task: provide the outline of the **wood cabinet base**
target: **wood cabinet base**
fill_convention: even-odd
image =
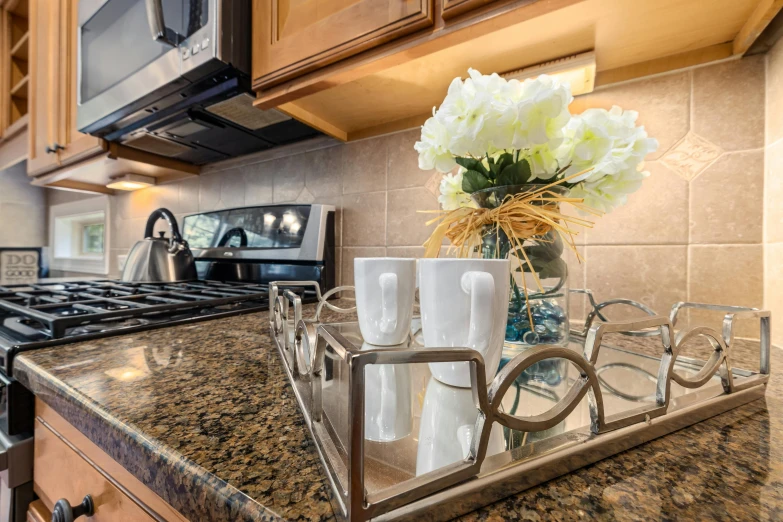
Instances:
[[[44,516],[52,510],[58,499],[65,498],[73,506],[79,505],[86,494],[92,495],[95,505],[95,514],[88,519],[95,522],[146,521],[173,521],[182,522],[186,519],[99,448],[74,427],[40,400],[36,399],[35,443],[34,458],[34,489],[46,511],[36,508]],[[28,513],[28,519],[35,522],[39,521]]]

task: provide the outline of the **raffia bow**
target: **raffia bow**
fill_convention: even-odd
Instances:
[[[439,215],[426,224],[438,223],[430,237],[425,243],[425,257],[431,258],[438,257],[443,239],[448,238],[453,248],[457,248],[459,257],[469,257],[481,244],[487,229],[503,231],[515,247],[521,247],[524,240],[545,235],[552,230],[556,231],[581,261],[573,239],[577,232],[567,225],[574,225],[591,228],[594,222],[574,216],[563,214],[560,210],[560,204],[568,203],[585,213],[600,216],[600,212],[585,205],[583,198],[574,198],[558,194],[550,189],[588,172],[584,171],[572,175],[534,190],[506,196],[497,208],[479,208],[465,207],[450,211],[430,211]]]
[[[488,233],[499,235],[501,230],[512,243],[513,258],[519,263],[520,271],[524,270],[523,262],[527,265],[539,289],[543,291],[540,281],[525,251],[522,247],[525,240],[535,237],[537,241],[547,241],[541,238],[554,229],[574,253],[579,261],[583,260],[576,249],[574,238],[577,233],[570,225],[592,228],[592,221],[564,214],[560,211],[560,204],[567,203],[586,213],[600,217],[601,213],[584,204],[583,198],[575,198],[561,195],[550,189],[587,172],[583,171],[534,190],[506,196],[497,208],[479,208],[465,207],[450,211],[432,211],[439,215],[426,224],[438,223],[425,245],[425,258],[438,258],[444,238],[448,238],[452,249],[457,249],[457,257],[469,257],[480,248],[483,239]],[[524,296],[529,297],[523,276],[522,280]]]

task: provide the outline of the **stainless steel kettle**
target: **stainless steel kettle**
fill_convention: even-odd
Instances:
[[[186,241],[181,237],[175,216],[164,207],[156,210],[150,215],[146,224],[144,239],[135,244],[128,255],[121,279],[127,282],[169,282],[193,280],[198,279],[193,256]],[[162,218],[168,222],[172,238],[165,238],[165,232],[161,232],[158,238],[153,237],[155,223]]]

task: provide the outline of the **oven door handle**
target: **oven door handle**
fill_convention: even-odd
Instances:
[[[175,47],[178,46],[179,35],[174,31],[166,27],[164,17],[162,0],[145,0],[147,18],[153,40],[159,42]]]
[[[32,433],[9,436],[0,429],[0,471],[5,472],[4,480],[9,488],[14,488],[32,480],[33,470],[33,446],[34,439]]]

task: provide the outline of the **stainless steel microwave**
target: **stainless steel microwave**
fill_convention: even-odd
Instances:
[[[262,111],[251,106],[254,98],[250,85],[251,17],[251,0],[80,0],[78,16],[78,50],[77,124],[80,131],[146,151],[196,164],[207,163],[315,135],[316,131],[274,110]]]

